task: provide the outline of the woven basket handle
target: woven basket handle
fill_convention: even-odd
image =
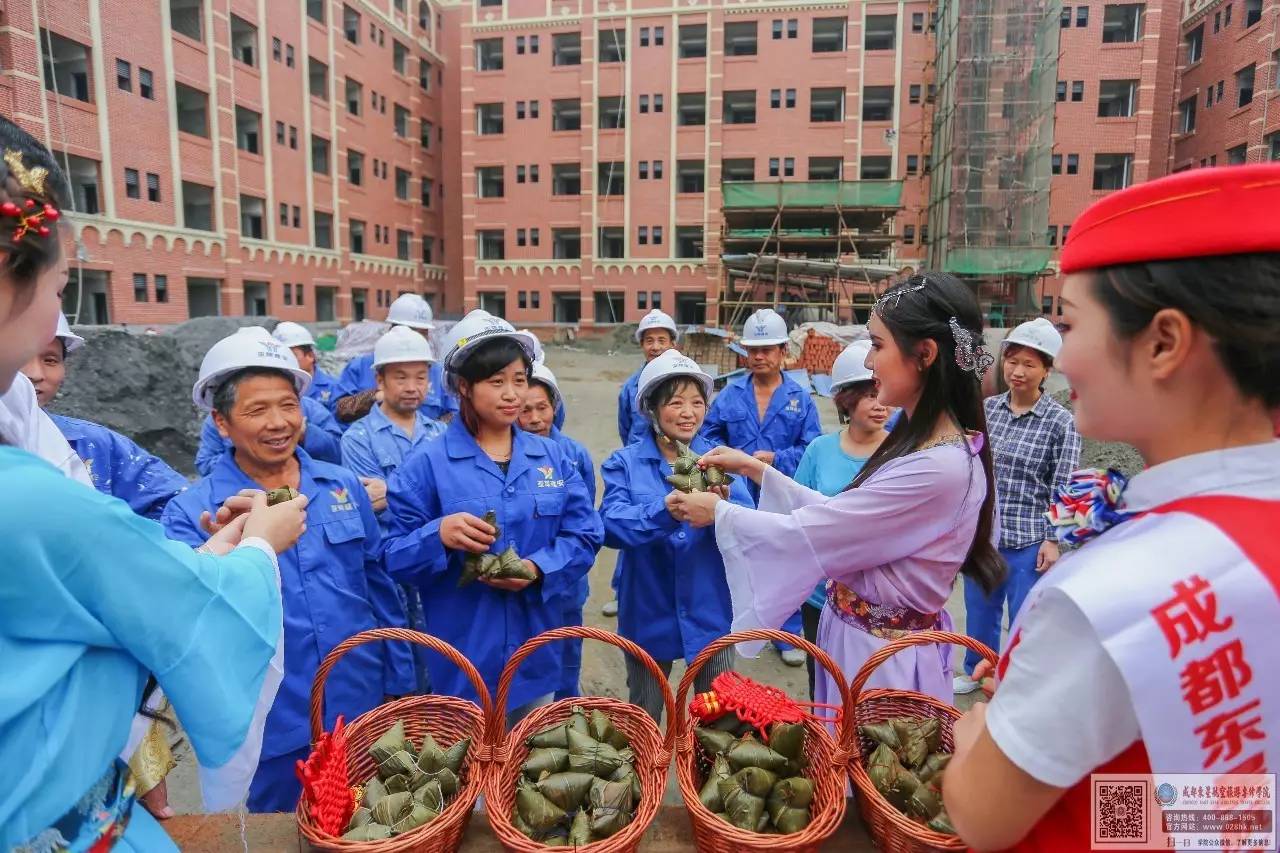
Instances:
[[[553,641],[576,638],[597,640],[617,647],[639,660],[661,689],[666,710],[666,723],[662,747],[669,758],[673,749],[675,736],[675,704],[667,680],[651,656],[635,643],[617,634],[586,626],[568,626],[550,630],[533,637],[520,646],[506,664],[499,679],[495,712],[490,718],[489,742],[497,753],[505,733],[507,705],[510,689],[519,665],[534,652]]]
[[[478,672],[468,659],[451,645],[433,636],[411,630],[398,628],[376,628],[357,633],[338,644],[325,657],[316,673],[310,695],[310,714],[311,738],[313,743],[318,740],[323,731],[324,686],[330,671],[346,653],[362,645],[384,640],[404,641],[423,646],[446,657],[466,675],[479,697],[485,720],[489,720],[492,715],[492,701],[486,686]]]
[[[997,654],[984,644],[965,635],[942,631],[922,631],[911,633],[889,643],[877,650],[867,658],[853,680],[850,691],[855,706],[866,683],[877,668],[896,653],[904,649],[915,646],[938,644],[954,644],[961,645],[979,654],[994,665],[998,659]]]
[[[712,657],[724,649],[746,641],[763,641],[784,642],[802,650],[814,657],[833,678],[840,697],[841,714],[836,744],[843,755],[848,755],[852,745],[854,734],[854,718],[847,681],[841,669],[827,653],[806,639],[783,631],[771,629],[756,629],[731,633],[714,641],[704,648],[687,668],[678,686],[676,700],[678,728],[681,749],[691,742],[692,726],[687,714],[688,696],[693,687],[696,676]]]

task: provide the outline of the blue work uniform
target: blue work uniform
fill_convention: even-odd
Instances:
[[[442,438],[422,445],[406,458],[389,482],[388,495],[389,530],[384,553],[387,569],[396,580],[417,582],[425,606],[428,632],[454,645],[475,665],[490,691],[495,691],[503,665],[527,639],[562,624],[567,601],[575,596],[579,580],[589,571],[604,536],[576,465],[555,441],[514,429],[511,460],[504,471],[482,451],[459,417],[454,419]],[[510,546],[541,569],[542,578],[519,592],[502,591],[478,582],[458,588],[465,552],[447,549],[440,540],[441,520],[461,511],[480,518],[494,509],[502,537],[491,548],[496,553]],[[508,711],[553,694],[560,685],[564,643],[551,643],[529,657],[518,667],[508,701]],[[446,660],[432,653],[429,672],[435,692],[475,700],[475,693],[464,675]]]
[[[566,457],[573,460],[587,490],[591,506],[596,506],[596,481],[593,463],[588,451],[581,443],[563,434],[558,427],[553,426],[550,438],[560,445]],[[555,693],[555,700],[579,695],[579,690],[582,654],[582,640],[568,640],[565,647],[561,684]],[[583,611],[589,595],[589,579],[584,575],[580,580],[575,594],[565,609],[563,625],[583,625]]]
[[[126,437],[100,424],[51,413],[50,418],[85,465],[96,489],[102,493],[124,500],[136,514],[155,520],[159,519],[164,508],[173,497],[187,488],[188,480],[159,458],[148,452]]]
[[[312,683],[321,661],[336,645],[356,633],[377,627],[404,627],[406,623],[396,591],[378,559],[382,539],[369,499],[355,474],[338,466],[316,460],[299,448],[300,492],[308,497],[307,529],[294,547],[279,555],[285,631],[284,680],[266,720],[261,758],[250,789],[248,807],[255,812],[287,811],[296,805],[301,789],[294,770],[296,761],[306,758],[310,749],[309,700]],[[380,704],[386,695],[411,694],[414,686],[410,652],[402,643],[365,645],[348,652],[326,678],[325,729],[331,729],[339,713],[348,721]],[[169,504],[162,519],[169,537],[196,547],[207,539],[198,522],[203,511],[214,512],[226,499],[247,488],[261,488],[238,467],[233,452],[221,456],[210,473]]]
[[[822,433],[818,412],[808,391],[792,379],[784,375],[780,385],[774,392],[763,419],[759,417],[752,375],[748,375],[730,383],[712,402],[700,434],[713,445],[725,445],[753,455],[756,451],[771,451],[775,453],[773,467],[787,476],[793,475],[808,444]]]
[[[628,446],[653,431],[649,420],[638,407],[637,396],[642,367],[633,373],[624,383],[618,396],[618,430],[622,447]]]
[[[0,512],[8,533],[0,541],[0,624],[0,656],[4,661],[3,700],[0,705],[0,851],[23,847],[81,804],[94,803],[79,813],[86,832],[66,831],[65,844],[76,850],[88,850],[93,822],[124,810],[125,802],[104,783],[125,746],[150,673],[173,705],[200,762],[209,768],[224,765],[243,744],[280,631],[281,601],[270,556],[255,547],[241,547],[223,557],[195,553],[186,545],[166,539],[160,526],[133,513],[123,502],[82,486],[37,457],[15,448],[0,447]],[[136,804],[123,836],[111,848],[118,853],[174,851],[178,849],[147,811]],[[66,848],[45,838],[26,849]]]
[[[312,375],[312,380],[304,393],[305,397],[315,400],[332,412],[338,399],[337,388],[338,382],[337,378],[316,366]]]
[[[672,517],[664,501],[673,488],[664,480],[673,471],[652,435],[613,453],[601,466],[605,489],[600,511],[605,529],[605,544],[620,551],[618,562],[626,567],[620,574],[619,599],[619,633],[641,646],[660,664],[682,658],[690,662],[706,645],[730,631],[732,610],[723,561],[718,548],[713,527],[695,528]],[[743,478],[737,477],[730,487],[730,501],[744,506],[755,507]],[[697,436],[690,447],[699,454],[711,449],[714,445]]]
[[[341,398],[376,389],[377,385],[373,353],[368,353],[357,357],[348,362],[338,380],[334,404]],[[420,408],[425,415],[434,420],[442,420],[458,411],[459,407],[458,401],[446,386],[443,369],[439,362],[431,362],[429,370],[429,390]]]
[[[341,464],[341,450],[340,441],[342,432],[337,421],[327,408],[315,400],[305,396],[300,401],[307,428],[300,447],[316,460],[333,464]],[[220,435],[210,412],[202,424],[200,442],[195,459],[195,467],[200,475],[207,476],[221,457],[232,448],[232,443]]]

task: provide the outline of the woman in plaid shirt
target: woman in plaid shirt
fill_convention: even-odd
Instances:
[[[1006,581],[989,596],[971,580],[965,579],[966,626],[968,635],[998,650],[1006,600],[1011,624],[1037,578],[1060,557],[1045,514],[1056,486],[1064,485],[1079,463],[1080,441],[1071,412],[1044,393],[1043,387],[1063,340],[1051,321],[1041,318],[1019,325],[1002,344],[1002,377],[1010,390],[984,400],[989,434],[993,449],[997,499],[1001,526],[999,549],[1010,567]],[[957,693],[971,693],[979,685],[966,674],[956,676],[954,688]],[[964,663],[965,673],[972,673],[980,658],[972,651],[967,651]]]

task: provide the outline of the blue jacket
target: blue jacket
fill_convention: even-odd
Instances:
[[[311,383],[303,395],[320,403],[332,412],[338,399],[337,389],[338,379],[324,371],[317,366],[314,370]]]
[[[808,391],[784,374],[780,386],[775,390],[763,419],[758,414],[752,377],[748,375],[726,386],[712,402],[700,434],[713,445],[725,445],[751,454],[761,450],[775,452],[774,468],[789,476],[793,475],[808,444],[822,433],[818,412]]]
[[[331,408],[336,408],[336,401],[344,397],[375,389],[377,385],[372,352],[357,357],[348,362],[339,378]],[[430,364],[429,377],[430,387],[426,398],[420,407],[421,411],[428,417],[434,420],[439,420],[458,411],[458,401],[446,386],[443,369],[439,361]]]
[[[447,425],[431,419],[418,410],[416,426],[412,438],[390,421],[379,405],[375,405],[368,415],[352,423],[341,439],[342,464],[360,476],[388,480],[411,450],[442,435]]]
[[[652,432],[652,428],[648,418],[639,410],[636,399],[642,367],[635,372],[624,382],[618,397],[618,430],[622,446],[625,447]]]
[[[428,632],[456,646],[477,668],[491,691],[495,689],[503,666],[519,646],[535,635],[564,624],[564,611],[601,545],[604,534],[576,466],[555,441],[515,429],[511,461],[505,474],[479,447],[460,419],[453,419],[442,438],[422,445],[406,458],[390,480],[388,490],[389,527],[384,555],[386,566],[395,579],[419,584]],[[538,566],[544,577],[518,593],[497,590],[478,582],[457,588],[465,553],[444,548],[439,533],[442,518],[463,511],[481,518],[490,509],[496,511],[501,537],[492,550],[496,553],[510,545]],[[549,644],[522,663],[513,682],[508,710],[554,692],[559,685],[563,645]],[[474,692],[463,674],[438,655],[429,655],[430,680],[438,693],[474,699]]]
[[[566,458],[573,460],[587,490],[591,506],[594,507],[596,503],[597,490],[594,466],[590,455],[584,445],[562,433],[554,423],[550,438],[561,446]],[[570,609],[576,611],[583,607],[589,597],[589,580],[585,574],[579,582],[574,598],[570,605]]]
[[[653,434],[612,454],[602,465],[605,491],[601,506],[606,546],[619,549],[619,633],[637,643],[659,661],[692,660],[707,644],[730,631],[732,613],[724,566],[712,527],[698,528],[674,520],[664,503],[672,488],[664,479],[673,469],[663,457]],[[730,489],[730,501],[746,506],[755,507],[743,478],[736,478]],[[695,452],[705,452],[714,445],[696,436],[691,446]]]
[[[151,454],[126,437],[99,424],[51,413],[51,419],[86,466],[97,491],[124,500],[136,514],[158,521],[164,508],[173,497],[187,488],[188,480],[159,458]]]
[[[358,632],[376,627],[404,627],[406,622],[398,594],[379,562],[380,532],[368,497],[356,476],[346,469],[317,460],[298,450],[301,473],[300,491],[309,498],[306,531],[294,547],[278,556],[284,605],[285,677],[266,721],[262,759],[275,758],[310,744],[309,701],[312,682],[321,661],[339,643]],[[403,644],[367,644],[348,653],[331,672],[326,683],[325,727],[330,730],[340,712],[348,721],[381,703],[385,695],[403,695],[416,690],[409,651]],[[214,511],[229,497],[246,488],[260,488],[236,465],[234,452],[220,457],[210,473],[169,504],[162,518],[168,537],[197,547],[207,538],[198,523],[202,511]]]
[[[342,433],[337,421],[325,406],[305,395],[301,400],[302,410],[307,422],[307,429],[300,447],[315,459],[334,464],[341,464],[340,438]],[[202,476],[208,476],[215,464],[232,446],[231,442],[220,435],[210,412],[202,424],[200,442],[195,459],[195,467]]]

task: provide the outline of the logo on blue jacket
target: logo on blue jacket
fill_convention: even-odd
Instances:
[[[539,488],[558,488],[564,486],[564,479],[555,479],[555,469],[551,466],[541,466],[537,468],[543,479],[539,480],[537,484]]]
[[[335,502],[331,507],[331,512],[341,512],[354,510],[354,504],[350,501],[350,497],[348,489],[344,487],[330,490],[330,493]]]

